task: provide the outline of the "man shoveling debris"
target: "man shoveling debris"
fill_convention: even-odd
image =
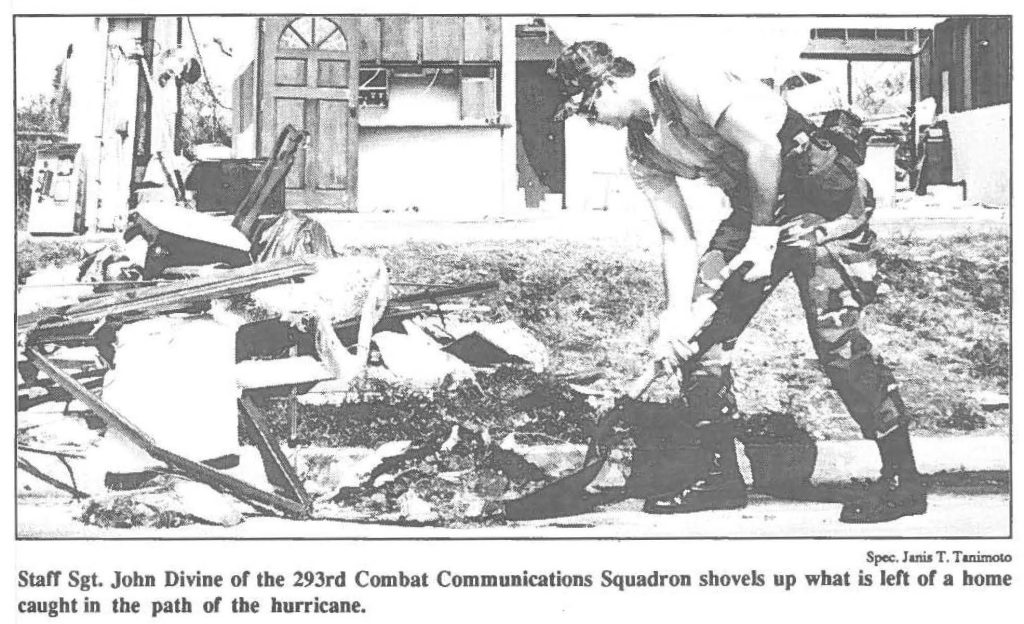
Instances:
[[[908,416],[890,369],[872,352],[872,345],[859,329],[862,309],[874,299],[876,270],[871,256],[876,238],[868,223],[873,205],[869,187],[856,171],[864,156],[858,140],[859,120],[845,112],[830,113],[821,129],[814,127],[765,86],[692,62],[663,58],[645,79],[626,58],[616,57],[604,42],[586,41],[567,47],[551,70],[568,100],[560,116],[583,115],[592,122],[628,129],[628,161],[633,180],[647,196],[661,231],[667,304],[653,348],[656,358],[682,373],[682,391],[689,404],[682,427],[696,428],[699,448],[714,458],[696,481],[681,482],[671,495],[649,497],[644,510],[655,514],[744,507],[747,493],[738,468],[734,444],[736,411],[729,357],[737,338],[775,287],[791,273],[795,278],[819,362],[865,436],[878,442],[883,474],[862,499],[843,506],[840,521],[859,523],[888,521],[926,511],[926,491],[915,465],[907,428]],[[734,207],[699,260],[688,206],[676,184],[676,176],[704,181],[723,190]]]

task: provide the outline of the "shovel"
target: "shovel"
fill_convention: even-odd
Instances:
[[[606,460],[606,453],[601,444],[608,440],[616,425],[627,417],[626,408],[629,402],[638,400],[666,370],[660,364],[652,363],[642,375],[630,383],[626,391],[619,399],[616,406],[599,421],[592,432],[583,467],[577,471],[556,480],[533,493],[505,503],[505,518],[509,520],[532,520],[577,515],[591,511],[599,506],[619,502],[627,497],[624,490],[615,490],[600,492],[590,492],[586,488],[598,475]]]
[[[625,488],[592,493],[586,489],[598,475],[605,462],[615,428],[622,422],[633,422],[636,410],[636,402],[658,378],[669,372],[662,362],[652,362],[641,376],[634,380],[616,402],[616,406],[602,417],[592,431],[583,469],[561,478],[526,496],[505,503],[505,515],[508,520],[522,520],[560,517],[588,512],[600,505],[617,502],[630,496]],[[763,296],[758,292],[776,285],[766,279],[748,283],[745,278],[751,267],[750,263],[744,263],[738,269],[724,273],[722,285],[700,312],[703,317],[700,328],[690,340],[696,348],[693,356],[676,372],[683,380],[690,375],[703,355],[712,347],[735,333],[735,325],[738,321],[728,309],[722,310],[724,301],[743,301],[748,298]]]

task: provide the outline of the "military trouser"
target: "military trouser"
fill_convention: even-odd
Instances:
[[[735,414],[735,401],[731,389],[730,355],[736,340],[775,287],[791,274],[798,288],[812,342],[822,368],[866,438],[874,439],[885,435],[906,422],[907,414],[891,371],[872,351],[872,345],[860,329],[863,308],[874,300],[877,290],[877,269],[874,254],[876,235],[865,225],[854,234],[807,248],[779,247],[769,277],[722,292],[717,303],[715,344],[696,362],[683,390],[700,397],[710,421],[722,423]],[[750,234],[750,213],[735,211],[719,227],[707,251],[699,261],[694,300],[715,296],[723,284],[727,265],[739,252]]]

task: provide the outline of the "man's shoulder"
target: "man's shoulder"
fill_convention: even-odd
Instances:
[[[660,73],[664,84],[678,100],[696,110],[704,111],[713,126],[724,111],[738,101],[770,110],[785,109],[785,101],[759,80],[716,64],[695,62],[691,59],[666,57],[659,62],[655,70]]]
[[[684,56],[665,56],[656,63],[655,69],[665,81],[675,87],[685,90],[692,90],[710,86],[734,79],[730,72],[722,67],[711,64],[696,62],[692,59]]]

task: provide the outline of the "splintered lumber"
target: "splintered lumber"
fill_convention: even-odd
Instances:
[[[17,458],[17,467],[34,476],[44,482],[62,491],[69,493],[76,498],[88,498],[88,494],[84,493],[76,487],[71,470],[66,461],[62,460],[65,466],[68,470],[73,482],[71,486],[55,478],[48,475],[23,458]]]
[[[404,304],[448,299],[457,297],[482,294],[499,288],[500,282],[492,280],[488,281],[430,289],[419,292],[396,296],[391,299],[392,304]]]
[[[253,229],[275,186],[285,178],[293,165],[297,151],[308,135],[304,132],[296,130],[293,126],[287,125],[278,136],[270,156],[237,209],[232,225],[244,234],[248,239],[252,240]]]
[[[190,478],[230,494],[242,500],[273,508],[292,516],[308,517],[309,510],[307,506],[283,496],[262,490],[244,481],[220,471],[167,450],[157,445],[154,440],[112,407],[97,397],[80,383],[55,365],[34,347],[29,347],[26,352],[30,360],[49,377],[95,413],[110,427],[115,429],[154,458],[180,471]]]
[[[400,327],[402,321],[437,312],[436,303],[445,299],[482,294],[499,288],[500,282],[494,280],[460,285],[445,286],[397,296],[390,299],[383,315],[374,328],[374,333]],[[335,330],[344,345],[354,344],[361,318],[357,316],[334,323]]]
[[[288,490],[296,501],[307,507],[312,503],[300,479],[282,451],[266,417],[247,393],[243,393],[240,399],[241,415],[251,437],[258,442],[258,446],[269,480],[273,485]]]
[[[55,327],[102,320],[108,317],[137,313],[153,314],[178,310],[211,300],[250,292],[310,275],[316,272],[316,264],[290,259],[282,259],[266,263],[226,270],[215,275],[128,291],[115,293],[70,306],[57,319],[38,323],[36,328]]]

